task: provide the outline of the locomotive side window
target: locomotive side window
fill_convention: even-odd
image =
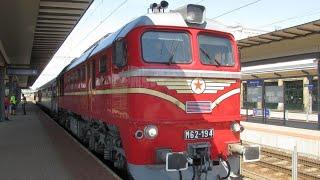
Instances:
[[[104,55],[100,58],[99,65],[99,73],[105,73],[106,71],[106,56]]]
[[[176,63],[191,63],[191,56],[190,39],[188,33],[176,32],[170,32],[150,31],[146,32],[142,35],[142,52],[143,58],[146,62],[161,63],[169,63],[167,64]]]
[[[120,68],[126,66],[127,64],[127,46],[125,40],[121,39],[115,41],[113,56],[113,62],[116,66]]]
[[[223,66],[232,66],[234,65],[234,61],[233,57],[232,48],[230,40],[221,37],[217,37],[206,35],[200,35],[198,36],[199,46],[199,50],[201,62],[204,64],[210,65]]]

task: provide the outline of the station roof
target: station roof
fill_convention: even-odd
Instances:
[[[280,30],[274,31],[269,33],[263,34],[256,36],[250,37],[243,39],[237,41],[238,45],[240,49],[264,44],[276,42],[284,40],[292,39],[302,37],[313,34],[316,34],[320,32],[320,20],[316,20],[311,22]]]
[[[241,69],[242,75],[241,79],[243,80],[258,79],[272,79],[291,78],[309,76],[316,76],[317,74],[317,60],[315,59],[305,59],[303,60],[287,62],[282,62],[278,63],[261,65],[255,66],[244,67]]]
[[[0,37],[0,46],[1,54],[6,57],[6,62],[9,67],[19,67],[37,69],[39,75],[73,29],[92,2],[92,0],[20,0],[11,0],[9,1],[4,1],[0,7],[1,16],[0,19],[1,26]],[[20,86],[25,87],[32,85],[32,84],[38,76],[19,76],[18,79]]]

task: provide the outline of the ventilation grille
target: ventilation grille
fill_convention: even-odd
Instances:
[[[186,104],[186,112],[189,113],[210,113],[212,112],[211,107],[211,102],[209,101],[187,101]]]

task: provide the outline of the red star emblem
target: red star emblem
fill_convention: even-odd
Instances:
[[[196,83],[193,84],[196,86],[196,89],[200,89],[201,90],[202,83],[200,83],[199,78]]]

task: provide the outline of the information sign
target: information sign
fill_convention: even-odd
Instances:
[[[257,80],[248,80],[247,82],[247,86],[250,87],[261,87],[263,85],[263,81],[259,79],[255,79]]]

